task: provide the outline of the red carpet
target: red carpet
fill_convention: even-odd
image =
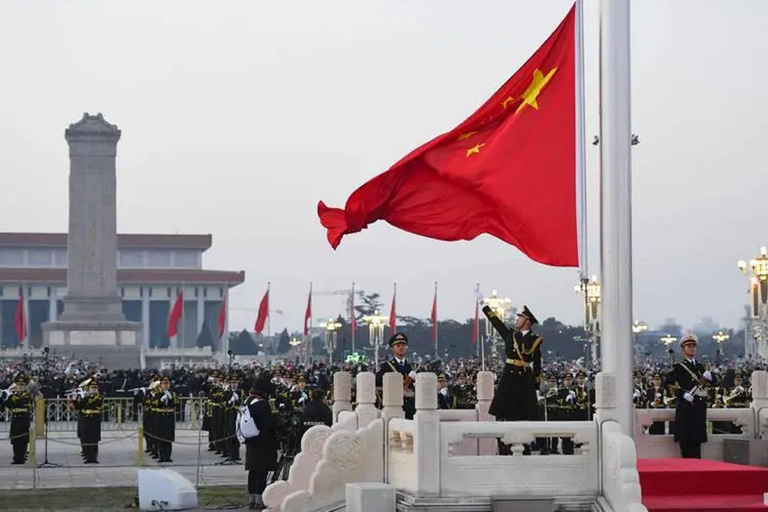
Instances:
[[[725,511],[732,512],[761,510],[768,511],[768,506],[763,505],[763,493],[768,492],[768,468],[739,465],[707,460],[685,459],[638,459],[637,464],[643,497],[643,503],[650,512],[679,512],[695,510],[699,512],[712,512]]]

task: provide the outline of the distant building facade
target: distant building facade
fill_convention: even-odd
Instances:
[[[212,343],[214,350],[222,350],[218,336],[218,319],[223,304],[228,308],[228,290],[244,282],[244,271],[206,270],[202,268],[202,256],[212,245],[212,235],[118,234],[118,286],[122,301],[122,308],[127,320],[142,323],[142,343],[145,348],[177,348],[196,347],[199,339]],[[32,348],[41,348],[43,340],[42,324],[57,319],[63,310],[62,298],[66,292],[67,268],[67,234],[49,233],[0,233],[0,347],[13,348],[20,344],[15,327],[15,314],[20,294],[24,298],[28,334],[27,343]],[[179,335],[170,340],[166,337],[169,314],[178,293],[184,291],[183,319],[179,326]],[[225,339],[229,328],[225,325]]]

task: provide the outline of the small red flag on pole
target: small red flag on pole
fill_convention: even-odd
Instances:
[[[268,283],[268,287],[261,301],[259,306],[258,313],[255,325],[255,332],[257,335],[262,333],[268,318],[269,312],[269,297],[270,287]]]
[[[23,292],[20,290],[19,296],[15,313],[14,324],[18,339],[20,345],[24,343],[28,334],[26,321]]]
[[[311,322],[312,312],[312,285],[310,282],[310,287],[308,299],[307,306],[305,313],[303,335],[308,337]]]
[[[226,308],[226,296],[222,302],[221,308],[219,314],[218,321],[219,335],[219,339],[221,339],[224,333],[226,322],[227,309]]]
[[[393,297],[391,307],[389,323],[390,328],[393,334],[396,327],[396,284],[395,282]]]
[[[183,308],[183,292],[180,292],[172,308],[169,318],[166,335],[168,338],[172,338],[178,334],[178,324],[179,320],[182,316]]]

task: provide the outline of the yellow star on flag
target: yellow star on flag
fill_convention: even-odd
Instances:
[[[502,106],[505,110],[509,104],[514,102],[515,100],[516,99],[512,96],[508,96],[502,103]]]
[[[471,137],[475,134],[479,132],[477,131],[471,131],[460,135],[457,139],[457,141],[460,141],[465,140]]]
[[[527,105],[529,105],[535,109],[538,109],[537,97],[556,72],[558,68],[554,68],[545,76],[539,68],[534,71],[532,81],[522,96],[522,102],[517,109],[515,113],[519,113]]]
[[[485,143],[480,143],[466,150],[466,157],[468,157],[473,154],[478,154],[480,153],[480,149],[486,145]]]

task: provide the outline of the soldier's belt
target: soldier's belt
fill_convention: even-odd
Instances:
[[[80,411],[84,414],[89,415],[101,414],[103,412],[100,410],[99,410],[88,409]]]
[[[155,412],[164,413],[173,413],[176,411],[172,408],[168,409],[156,409]]]
[[[14,413],[28,413],[30,412],[29,409],[23,408],[14,408],[16,409],[11,409],[11,412]]]
[[[507,364],[518,367],[532,369],[532,363],[529,363],[522,360],[516,359],[506,359],[506,364]]]

